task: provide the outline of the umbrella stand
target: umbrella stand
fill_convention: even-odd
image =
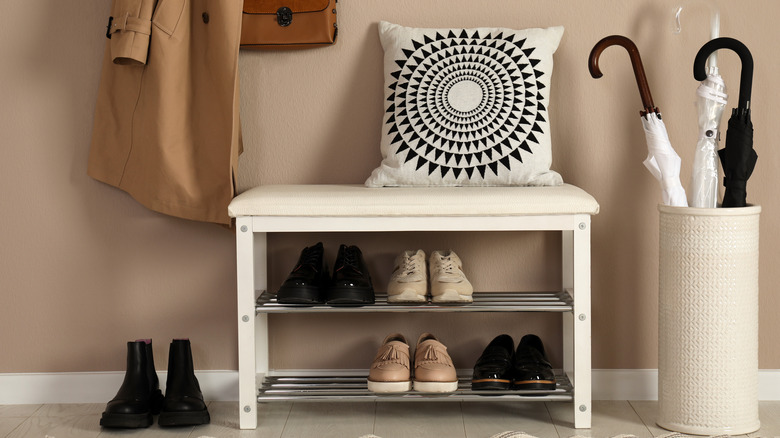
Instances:
[[[603,76],[598,64],[601,53],[607,48],[613,45],[623,46],[627,51],[631,60],[640,95],[644,109],[640,113],[645,134],[648,151],[648,155],[644,162],[645,166],[660,183],[662,190],[662,196],[664,205],[687,207],[687,199],[679,178],[681,163],[681,159],[674,150],[669,140],[666,128],[658,108],[654,105],[638,49],[634,43],[626,37],[618,35],[612,35],[604,38],[595,45],[590,53],[588,65],[592,77],[599,78]]]
[[[673,208],[659,205],[659,320],[658,407],[657,424],[664,428],[688,434],[709,435],[738,435],[753,432],[760,428],[758,408],[758,349],[759,243],[760,205],[741,208]],[[749,86],[743,71],[743,85],[740,95],[740,107],[730,121],[726,149],[739,146],[734,121],[749,120]],[[734,42],[719,38],[707,43],[697,55],[694,70],[697,80],[705,80],[704,64],[707,55],[718,48],[738,48]],[[727,189],[734,186],[734,173],[721,153]],[[747,51],[743,59],[752,75],[752,62]]]
[[[726,187],[722,207],[746,207],[746,184],[754,169],[758,157],[753,147],[753,127],[750,115],[751,96],[753,69],[753,59],[751,53],[744,44],[733,38],[721,37],[708,42],[699,50],[694,61],[694,77],[701,81],[706,79],[705,60],[714,51],[723,48],[731,49],[738,54],[742,62],[742,66],[738,107],[734,109],[728,124],[725,147],[718,152],[724,172],[724,186]]]
[[[680,208],[660,205],[659,209],[658,400],[657,424],[666,429],[687,434],[710,435],[738,435],[753,432],[760,428],[758,405],[758,342],[760,205],[743,208]]]

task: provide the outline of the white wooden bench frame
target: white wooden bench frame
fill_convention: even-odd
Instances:
[[[268,313],[258,312],[256,301],[260,293],[268,288],[267,233],[284,232],[351,232],[446,231],[558,231],[562,233],[562,289],[571,295],[571,311],[563,312],[563,371],[572,383],[573,416],[575,428],[591,428],[591,215],[598,211],[597,203],[595,211],[574,214],[567,208],[563,214],[448,216],[274,216],[236,215],[238,326],[239,406],[241,430],[257,428],[258,388],[265,376],[275,371],[269,369]]]

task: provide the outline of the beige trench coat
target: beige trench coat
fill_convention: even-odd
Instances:
[[[166,214],[192,220],[230,224],[227,207],[235,192],[235,177],[238,156],[241,151],[239,112],[238,58],[242,0],[114,0],[112,11],[111,39],[107,39],[99,88],[88,168],[91,177],[124,190],[147,208]],[[142,48],[148,44],[148,53]]]

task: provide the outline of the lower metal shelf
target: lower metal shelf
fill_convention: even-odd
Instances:
[[[573,387],[564,373],[556,373],[557,386],[555,390],[494,390],[472,391],[471,386],[471,376],[459,376],[458,390],[451,393],[422,393],[413,391],[389,394],[378,394],[367,390],[367,375],[331,376],[320,375],[308,376],[266,376],[258,390],[258,402],[299,400],[304,401],[460,401],[494,401],[498,400],[549,401],[573,401]]]

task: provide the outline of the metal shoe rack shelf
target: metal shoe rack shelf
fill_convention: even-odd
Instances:
[[[270,215],[248,208],[230,210],[236,219],[237,237],[239,378],[240,428],[256,429],[258,402],[294,401],[394,401],[497,401],[573,401],[574,423],[575,428],[590,428],[591,419],[590,219],[599,206],[583,191],[596,207],[592,210],[561,205],[560,209],[545,207],[544,214],[452,216],[384,216]],[[553,391],[471,391],[469,375],[461,375],[458,390],[448,394],[429,394],[414,392],[395,394],[376,394],[368,391],[366,383],[367,371],[358,375],[311,370],[296,372],[269,369],[268,315],[272,313],[332,313],[336,315],[365,312],[556,312],[562,314],[563,334],[563,369],[557,371],[557,388]],[[267,290],[267,234],[278,232],[346,232],[441,231],[560,231],[562,238],[562,290],[549,292],[475,292],[473,305],[388,305],[385,295],[377,295],[376,304],[362,307],[300,306],[279,304]],[[262,202],[256,195],[236,198],[233,202]]]
[[[265,376],[259,390],[258,401],[307,400],[389,400],[422,401],[435,397],[437,401],[493,401],[497,398],[519,400],[533,395],[534,399],[564,401],[573,401],[573,389],[569,380],[563,372],[559,371],[557,377],[557,388],[552,391],[471,391],[471,375],[460,375],[458,390],[452,393],[440,394],[428,394],[412,391],[394,394],[378,394],[368,391],[366,382],[367,372],[359,375],[322,375],[316,374],[307,376],[283,375]],[[376,294],[376,304],[371,306],[345,307],[316,306],[312,307],[281,305],[277,303],[274,295],[264,291],[257,300],[257,313],[297,313],[320,312],[358,313],[371,312],[511,312],[527,311],[542,312],[572,312],[573,300],[568,292],[515,293],[475,293],[473,305],[395,305],[387,303],[387,295]]]

